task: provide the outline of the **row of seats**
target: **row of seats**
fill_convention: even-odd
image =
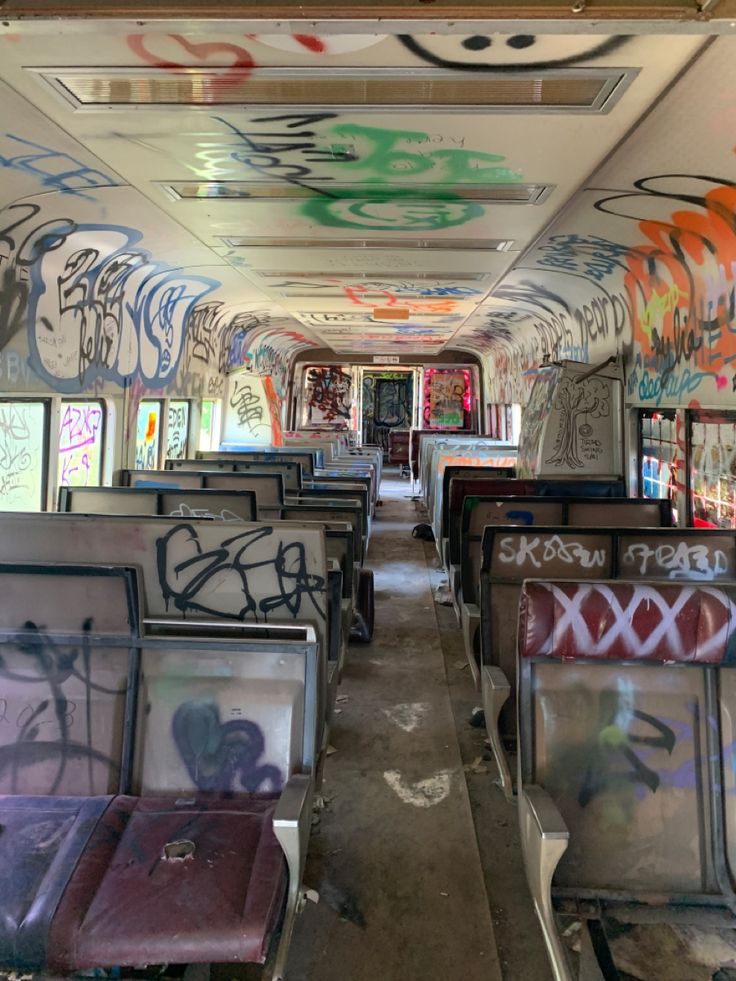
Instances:
[[[304,897],[302,881],[314,793],[319,787],[337,686],[354,614],[372,623],[372,601],[358,614],[373,507],[381,468],[374,451],[313,444],[289,446],[295,460],[278,460],[281,447],[257,460],[246,450],[232,454],[232,469],[217,460],[197,460],[156,473],[122,473],[118,488],[67,488],[59,497],[64,513],[0,515],[9,590],[0,636],[4,688],[0,731],[1,847],[6,861],[2,909],[11,911],[0,930],[0,962],[11,968],[55,973],[165,963],[266,962],[266,977],[282,978],[294,919]],[[278,478],[280,494],[264,505],[260,477]],[[335,480],[355,496],[323,495]],[[328,453],[333,476],[315,465]],[[200,482],[193,487],[170,482],[192,477]],[[229,478],[231,484],[210,485],[210,477]],[[258,465],[236,473],[238,462]]]
[[[445,471],[437,531],[447,539],[438,543],[475,680],[481,682],[486,727],[506,797],[518,805],[524,864],[555,980],[618,978],[605,934],[606,918],[638,923],[656,918],[732,927],[736,904],[736,812],[729,796],[734,794],[732,721],[736,707],[729,669],[736,661],[736,535],[729,531],[673,528],[670,502],[625,499],[621,482],[513,480],[480,466],[473,470]],[[579,973],[574,967],[558,927],[560,915],[584,920]],[[518,772],[513,779],[509,748],[517,751]]]

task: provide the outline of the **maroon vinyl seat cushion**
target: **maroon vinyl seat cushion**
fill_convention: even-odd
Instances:
[[[530,581],[525,584],[522,596],[519,625],[519,657],[549,657],[562,659],[593,658],[612,660],[640,660],[709,663],[717,664],[733,658],[736,635],[736,609],[727,594],[713,587],[678,584],[631,583],[623,581],[607,582],[556,582]]]
[[[105,815],[86,849],[54,920],[50,946],[52,967],[66,971],[120,965],[214,962],[264,962],[282,909],[287,879],[283,852],[273,832],[274,798],[230,799],[208,798],[187,799],[118,797]],[[187,851],[194,846],[189,857],[166,857],[166,851]]]

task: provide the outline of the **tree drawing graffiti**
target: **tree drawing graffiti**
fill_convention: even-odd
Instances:
[[[588,420],[608,417],[610,413],[610,388],[604,380],[595,377],[580,382],[573,378],[567,378],[560,385],[553,402],[553,408],[559,412],[559,429],[556,436],[552,454],[544,463],[575,469],[581,469],[586,465],[580,454],[580,437],[589,442],[595,430]]]

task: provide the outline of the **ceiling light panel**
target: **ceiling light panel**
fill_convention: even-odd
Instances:
[[[310,181],[311,187],[283,182],[276,184],[254,181],[180,181],[161,184],[162,189],[174,200],[189,201],[193,200],[222,201],[244,200],[253,202],[302,200],[311,198],[322,188],[329,191],[331,196],[362,197],[371,198],[370,185],[354,183],[350,184],[312,177]],[[552,190],[552,185],[542,184],[439,184],[408,182],[392,178],[392,188],[411,188],[416,202],[433,201],[448,195],[455,199],[460,199],[483,204],[493,203],[529,205],[541,203]]]
[[[449,109],[471,112],[608,112],[636,73],[631,70],[608,68],[565,68],[534,72],[506,73],[502,76],[460,72],[448,73],[440,69],[370,68],[352,69],[333,67],[258,68],[244,72],[197,68],[31,68],[77,110],[204,108],[219,105],[284,108],[300,107],[406,111]]]

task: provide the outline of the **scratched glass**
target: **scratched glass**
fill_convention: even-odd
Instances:
[[[94,795],[116,793],[119,785],[129,660],[128,647],[111,647],[98,634],[128,634],[126,596],[118,597],[124,581],[112,579],[101,584],[90,576],[82,583],[75,576],[43,584],[38,577],[17,577],[4,587],[11,605],[3,616],[5,629],[18,622],[18,632],[9,634],[13,639],[0,644],[0,794]],[[33,614],[46,588],[43,623],[38,623]],[[63,639],[46,625],[50,623],[66,631]],[[117,599],[111,603],[109,590],[111,586]]]
[[[43,509],[45,493],[45,468],[47,407],[44,401],[0,401],[0,511],[38,511]]]
[[[693,414],[690,432],[690,481],[692,514],[694,525],[702,527],[736,528],[736,413],[702,413]]]
[[[58,482],[59,486],[95,486],[102,484],[103,443],[105,416],[104,404],[99,401],[63,401],[61,408],[61,415],[59,437],[59,447]]]
[[[557,886],[634,891],[644,882],[651,889],[697,893],[715,886],[708,838],[709,808],[703,789],[707,784],[706,713],[702,667],[631,664],[584,664],[569,662],[533,665],[534,782],[543,785],[558,806],[570,831],[570,843],[554,877]]]
[[[151,470],[158,468],[159,458],[159,448],[161,413],[161,403],[157,401],[141,401],[138,411],[137,420],[136,438],[135,469],[140,470]]]
[[[172,644],[170,650],[143,649],[134,777],[135,791],[144,795],[207,793],[277,793],[301,758],[302,747],[305,662],[303,652],[244,652],[234,645],[231,651],[209,650],[204,644],[195,648]]]
[[[197,450],[210,451],[218,449],[220,441],[220,429],[221,400],[204,399],[202,403],[200,418],[200,423]]]

